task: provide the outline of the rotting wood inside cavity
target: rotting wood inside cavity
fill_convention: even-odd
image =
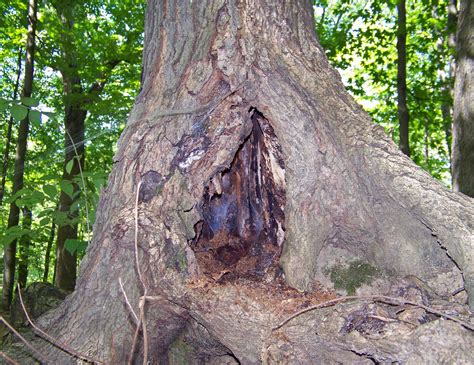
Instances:
[[[196,235],[191,244],[197,258],[200,270],[205,274],[214,276],[225,273],[225,279],[244,277],[258,280],[274,278],[278,272],[278,263],[284,238],[285,174],[285,166],[281,147],[272,127],[262,114],[255,109],[250,109],[250,116],[253,127],[251,132],[239,148],[229,169],[216,174],[205,189],[201,204],[202,220],[195,225]]]

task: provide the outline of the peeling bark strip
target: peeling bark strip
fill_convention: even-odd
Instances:
[[[426,303],[464,285],[474,304],[474,203],[465,196],[448,191],[412,163],[345,91],[338,75],[329,65],[315,35],[311,0],[205,0],[199,1],[149,0],[146,20],[143,88],[119,144],[113,171],[98,207],[93,239],[84,258],[76,290],[57,311],[49,313],[41,322],[53,336],[106,363],[126,363],[137,327],[130,306],[140,302],[140,272],[147,290],[146,322],[149,362],[154,363],[218,363],[232,359],[243,364],[308,363],[361,363],[369,358],[380,362],[419,363],[415,343],[427,348],[433,362],[461,363],[469,356],[452,349],[473,344],[457,323],[425,322],[433,319],[420,313],[405,313],[403,323],[388,306],[364,311],[380,318],[396,318],[382,328],[393,333],[359,333],[356,327],[341,332],[344,321],[362,309],[353,302],[309,312],[273,333],[270,329],[295,312],[335,296],[322,290],[318,282],[347,291],[356,291],[363,283],[374,294],[394,296]],[[428,296],[402,277],[409,275],[435,289],[436,295]],[[143,362],[143,346],[137,342],[135,363]],[[409,316],[420,320],[416,331],[405,323]],[[66,364],[68,359],[56,352],[52,362]],[[272,280],[280,264],[284,273],[279,281]],[[139,268],[134,262],[135,242],[138,248]],[[140,184],[139,205],[134,202]]]
[[[239,148],[229,169],[216,172],[206,187],[200,208],[203,219],[196,224],[196,237],[191,243],[193,249],[196,254],[200,268],[207,274],[217,273],[229,270],[231,275],[225,276],[260,278],[268,275],[270,279],[275,276],[284,238],[285,168],[282,151],[272,127],[259,111],[251,109],[252,130]]]

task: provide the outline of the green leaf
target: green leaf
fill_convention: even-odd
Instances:
[[[68,224],[71,224],[71,219],[68,218],[68,214],[65,212],[60,211],[56,211],[52,213],[52,216],[55,223],[59,226],[64,226]]]
[[[71,182],[67,180],[64,180],[60,182],[61,190],[65,192],[71,199],[73,198],[74,190],[74,189]]]
[[[3,112],[9,108],[9,100],[2,98],[0,98],[0,112]]]
[[[19,239],[25,235],[31,234],[32,231],[29,229],[24,229],[20,226],[15,226],[7,229],[4,234],[0,238],[0,246],[3,245],[7,245],[14,241],[15,240]]]
[[[35,126],[40,126],[41,122],[41,114],[39,111],[35,110],[30,110],[28,114],[29,121]]]
[[[43,209],[45,210],[41,210],[36,216],[37,218],[41,218],[47,216],[53,216],[54,210],[50,209]]]
[[[22,104],[31,107],[37,107],[39,105],[39,101],[33,98],[29,97],[21,97],[21,99],[20,99]]]
[[[42,114],[51,119],[55,118],[56,117],[56,113],[52,112],[41,112]]]
[[[13,105],[11,109],[11,113],[13,117],[15,120],[20,121],[27,117],[28,112],[28,108],[22,105]]]
[[[68,161],[65,168],[67,173],[70,174],[72,170],[74,162],[74,159],[72,159]]]
[[[49,224],[51,222],[51,218],[49,217],[45,217],[41,219],[39,223],[40,223],[40,226],[44,226]]]
[[[29,207],[27,208],[33,209],[37,204],[41,204],[44,200],[44,194],[40,192],[36,191],[31,191],[27,194],[23,194],[20,198],[15,201],[15,204],[20,208],[24,206]]]
[[[102,178],[95,178],[94,180],[93,178],[93,183],[96,189],[100,191],[100,188],[105,184],[105,180]]]
[[[43,186],[43,190],[46,195],[52,200],[54,200],[56,196],[57,192],[57,190],[56,186],[48,184],[47,184]]]
[[[66,239],[64,246],[67,251],[71,253],[72,256],[76,253],[84,253],[87,246],[87,242],[82,240],[70,239]]]

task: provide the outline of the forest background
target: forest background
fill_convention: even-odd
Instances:
[[[17,282],[23,287],[34,281],[51,282],[66,290],[74,289],[76,269],[91,237],[98,197],[112,167],[115,146],[140,88],[140,78],[145,1],[133,0],[110,1],[104,0],[30,0],[37,8],[37,18],[28,17],[28,1],[4,0],[0,4],[1,15],[0,26],[0,164],[1,173],[0,200],[0,244],[6,260],[0,263],[3,274],[3,289]],[[409,155],[416,163],[446,186],[451,187],[451,143],[453,112],[453,93],[455,61],[456,3],[451,0],[408,0],[404,1],[374,0],[316,0],[314,6],[317,32],[331,64],[338,69],[347,88],[376,122],[383,126],[396,143],[400,142],[400,113],[398,104],[401,76],[406,84],[406,101],[409,118],[408,127]],[[26,96],[24,84],[28,76],[25,70],[28,19],[35,22],[32,94]],[[399,74],[400,47],[406,56],[406,75]],[[2,290],[2,307],[8,310],[12,290]],[[20,161],[22,141],[26,142],[24,162]],[[401,3],[406,14],[406,25],[401,24]],[[406,36],[406,45],[400,44],[400,36]]]

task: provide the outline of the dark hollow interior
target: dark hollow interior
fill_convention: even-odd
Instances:
[[[226,278],[239,277],[250,277],[254,279],[262,279],[266,277],[274,277],[278,271],[278,263],[284,238],[285,181],[284,176],[285,166],[281,148],[272,127],[262,114],[255,110],[251,110],[252,131],[239,148],[229,169],[216,174],[205,189],[201,205],[202,220],[196,224],[196,236],[191,244],[197,258],[200,269],[204,274],[219,275],[226,274]]]

